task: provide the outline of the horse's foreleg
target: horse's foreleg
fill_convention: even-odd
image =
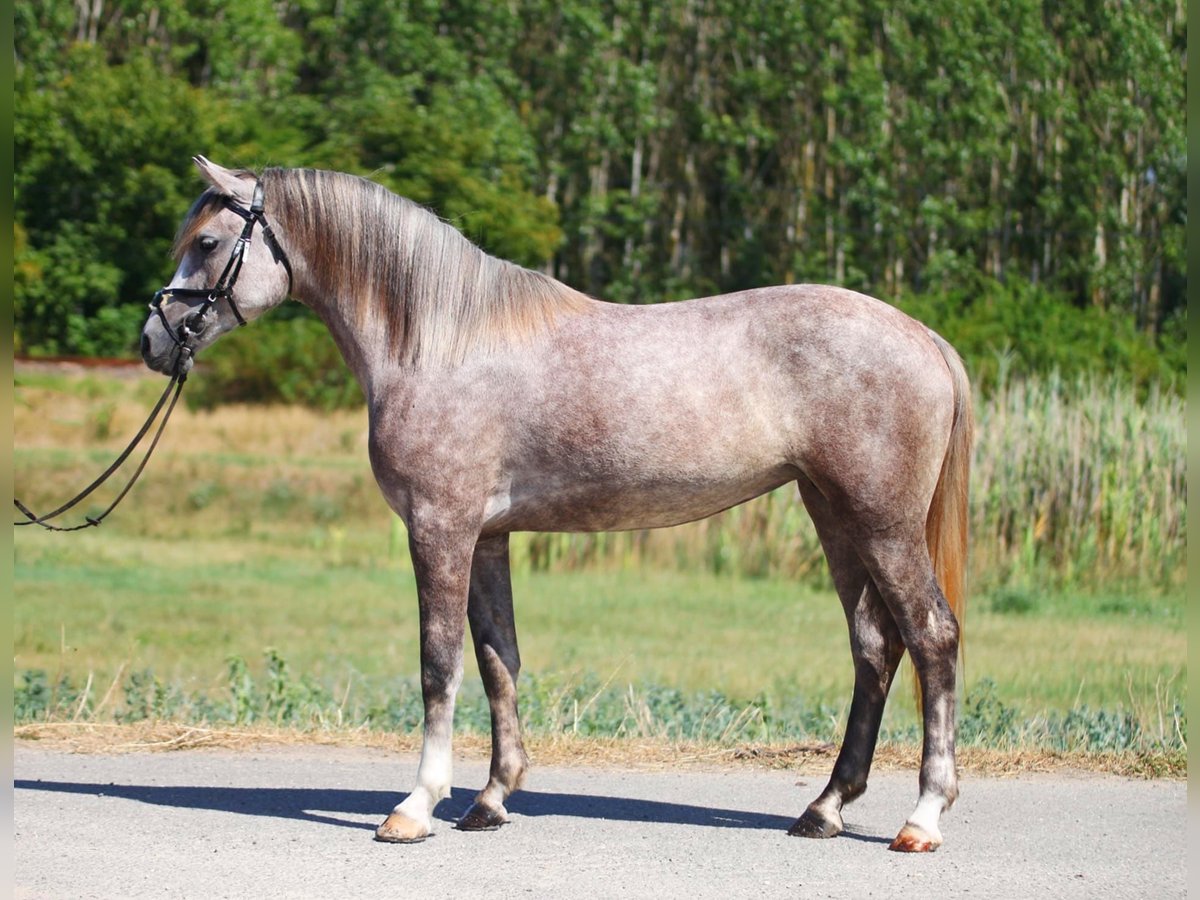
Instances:
[[[955,754],[955,695],[959,626],[936,581],[921,534],[908,541],[875,543],[869,566],[913,660],[921,688],[924,732],[919,797],[916,807],[891,845],[892,850],[914,852],[935,850],[942,842],[939,821],[941,813],[952,805],[958,794]]]
[[[433,807],[450,793],[452,770],[452,733],[454,706],[463,671],[463,642],[471,555],[475,542],[474,536],[424,530],[420,534],[410,531],[410,545],[417,585],[420,620],[421,675],[424,712],[423,744],[416,786],[377,829],[376,839],[390,842],[412,842],[422,840],[431,833]]]
[[[835,515],[822,495],[812,485],[802,481],[799,486],[805,503],[816,526],[848,622],[855,675],[854,691],[843,742],[827,786],[788,830],[791,835],[816,838],[830,838],[843,830],[842,808],[865,791],[887,696],[904,649],[898,628],[856,551],[839,516]]]
[[[521,786],[528,763],[521,738],[517,704],[516,685],[520,664],[513,609],[509,563],[509,542],[507,534],[481,541],[476,548],[472,564],[468,616],[478,665],[490,706],[492,731],[492,755],[489,781],[457,824],[461,830],[492,830],[505,823],[508,817],[503,801]]]

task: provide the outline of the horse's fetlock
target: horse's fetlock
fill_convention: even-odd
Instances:
[[[518,752],[505,754],[503,758],[495,760],[491,775],[492,779],[505,787],[508,793],[518,790],[523,784],[528,768],[528,758],[522,748]]]
[[[959,795],[957,779],[953,783],[946,785],[944,789],[945,805],[944,809],[948,810],[953,806]]]
[[[493,772],[493,778],[511,792],[515,788],[517,783],[523,776],[523,768],[518,765],[514,765],[503,761]]]

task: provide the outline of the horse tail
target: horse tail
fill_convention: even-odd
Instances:
[[[954,412],[949,442],[927,516],[926,539],[937,582],[960,628],[959,654],[965,658],[965,614],[966,608],[965,575],[968,547],[968,508],[969,478],[974,432],[974,421],[971,389],[965,369],[957,352],[940,336],[930,330],[931,336],[948,366],[953,384]],[[914,678],[918,710],[921,704],[919,679]]]

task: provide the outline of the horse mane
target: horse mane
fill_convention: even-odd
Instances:
[[[337,305],[362,333],[381,328],[386,336],[386,356],[411,367],[458,365],[472,354],[485,353],[546,328],[561,314],[585,310],[590,300],[584,295],[546,275],[488,255],[457,230],[426,209],[365,178],[327,171],[271,168],[261,173],[268,213],[291,254],[304,260],[322,295]]]

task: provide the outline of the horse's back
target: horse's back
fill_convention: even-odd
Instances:
[[[743,426],[752,426],[758,441],[791,446],[818,441],[845,430],[860,433],[910,428],[909,415],[932,417],[935,430],[941,427],[939,410],[952,410],[953,385],[945,358],[928,328],[887,303],[850,290],[820,285],[776,286],[643,308],[607,304],[567,325],[537,364],[541,379],[554,385],[562,403],[569,403],[568,394],[584,398],[592,411],[610,409],[613,428],[633,410],[654,415],[662,427],[681,428],[706,418],[725,422],[728,427],[713,430],[710,437],[748,449]]]

